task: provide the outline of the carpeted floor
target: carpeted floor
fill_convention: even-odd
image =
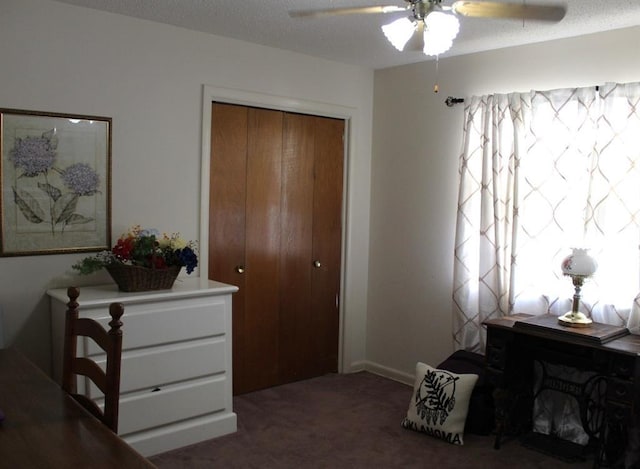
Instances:
[[[238,416],[238,432],[152,457],[151,461],[161,469],[194,468],[259,468],[263,469],[296,468],[388,468],[489,469],[518,467],[516,469],[585,469],[592,466],[592,461],[568,463],[523,447],[515,440],[505,442],[500,450],[493,450],[493,437],[465,434],[463,446],[455,446],[422,434],[403,429],[399,424],[406,413],[412,391],[410,387],[366,372],[344,375],[334,374],[234,397],[234,409]]]

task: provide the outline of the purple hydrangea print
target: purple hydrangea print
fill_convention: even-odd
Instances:
[[[98,173],[87,163],[74,163],[63,169],[55,166],[58,155],[56,129],[52,129],[37,136],[15,137],[13,148],[9,150],[9,161],[17,168],[15,184],[12,188],[14,202],[22,215],[28,222],[36,224],[47,223],[51,228],[52,236],[59,230],[62,234],[67,226],[91,223],[95,219],[78,213],[78,200],[84,196],[94,196],[98,191],[100,180]],[[48,200],[42,201],[42,193],[46,194]],[[32,179],[30,181],[20,181],[24,177]]]
[[[16,138],[14,147],[10,152],[9,158],[13,162],[15,166],[23,171],[23,176],[29,177],[33,177],[46,172],[53,167],[56,152],[51,143],[50,138],[42,137],[32,137]]]
[[[65,185],[74,193],[81,196],[87,196],[94,195],[97,191],[100,182],[99,177],[95,170],[85,163],[77,163],[70,166],[66,169],[62,171],[61,176]]]

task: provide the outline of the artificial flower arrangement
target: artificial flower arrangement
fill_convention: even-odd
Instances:
[[[137,291],[164,288],[170,288],[182,267],[186,268],[187,274],[191,274],[198,264],[195,243],[191,241],[185,241],[178,233],[161,235],[157,229],[143,229],[137,224],[126,233],[122,234],[110,251],[103,251],[93,256],[87,257],[74,264],[72,268],[82,274],[89,274],[105,268],[115,280],[122,291]],[[166,276],[166,280],[153,281],[151,276],[162,278]],[[132,277],[139,285],[131,285]],[[144,277],[143,281],[134,279]]]

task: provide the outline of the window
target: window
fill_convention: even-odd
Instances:
[[[599,322],[625,324],[634,299],[640,291],[640,106],[640,84],[606,84],[597,88],[582,88],[473,97],[465,109],[464,141],[461,162],[454,276],[454,336],[459,348],[484,349],[481,324],[485,319],[518,312],[561,315],[570,309],[573,288],[569,279],[562,277],[559,265],[572,247],[587,247],[599,263],[599,269],[583,288],[583,311]]]

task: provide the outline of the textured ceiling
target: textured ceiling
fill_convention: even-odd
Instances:
[[[160,0],[56,0],[65,3],[97,9],[274,47],[332,60],[376,69],[422,61],[431,59],[418,52],[397,52],[384,37],[379,27],[399,14],[351,15],[310,19],[291,19],[288,10],[377,5],[405,5],[403,0]],[[587,34],[607,30],[640,25],[640,0],[519,0],[531,4],[567,4],[567,14],[561,22],[553,24],[492,19],[460,18],[461,30],[451,50],[440,57],[444,57]],[[442,5],[450,5],[453,0],[444,0]]]

